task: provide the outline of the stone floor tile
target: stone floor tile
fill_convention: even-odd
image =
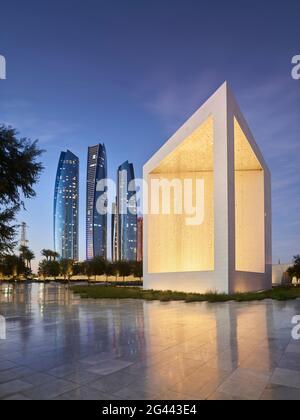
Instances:
[[[29,389],[32,388],[32,384],[30,384],[24,381],[16,379],[16,380],[11,381],[1,384],[0,385],[0,399],[4,399],[3,398],[13,394],[19,393]]]
[[[6,360],[2,361],[4,360],[0,361],[0,372],[16,367],[16,364],[10,361]]]
[[[277,385],[271,384],[267,386],[267,387],[263,393],[261,399],[264,400],[300,400],[300,389]]]
[[[97,380],[97,381],[89,383],[89,387],[100,391],[106,393],[112,393],[112,394],[125,387],[128,386],[137,381],[138,377],[127,373],[122,373],[118,372],[111,375],[102,377],[102,378]]]
[[[246,399],[256,400],[260,398],[269,381],[270,375],[259,372],[254,370],[246,369],[239,368],[230,375],[218,389],[218,392],[224,393],[229,395],[233,397],[240,397]]]
[[[65,393],[54,399],[59,400],[93,400],[97,401],[104,400],[112,400],[116,399],[116,398],[110,395],[102,393],[99,391],[84,386]]]
[[[288,387],[300,389],[300,372],[286,369],[276,368],[273,375],[270,381],[271,383]]]
[[[30,398],[23,396],[25,395],[19,394],[14,394],[10,396],[3,399],[4,400],[17,400],[15,401],[21,400],[19,401],[26,400],[30,400]]]
[[[92,367],[88,368],[87,371],[95,374],[103,376],[110,375],[113,373],[117,372],[128,367],[132,365],[132,363],[116,359],[117,360],[105,361],[101,362],[92,366]]]
[[[50,400],[75,389],[78,388],[78,385],[74,383],[59,379],[53,379],[53,380],[38,386],[32,388],[21,393],[30,398],[34,400]]]

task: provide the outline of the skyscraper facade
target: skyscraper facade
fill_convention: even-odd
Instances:
[[[118,260],[136,261],[137,251],[137,213],[136,192],[134,170],[133,164],[127,161],[118,167],[117,182],[117,202],[118,224]]]
[[[107,163],[106,150],[104,144],[100,144],[88,148],[87,171],[87,192],[86,215],[86,257],[88,261],[95,257],[100,256],[107,258],[107,214],[104,214],[99,211],[99,206],[104,193],[104,191],[97,191],[97,185],[101,180],[105,180],[107,177]]]
[[[119,259],[118,244],[118,216],[117,197],[115,202],[112,205],[111,227],[111,251],[112,261],[118,261]]]
[[[79,188],[79,159],[71,151],[67,150],[66,152],[61,152],[58,165],[55,184],[54,201],[54,248],[61,258],[77,261],[79,256],[78,247],[78,225],[79,221],[78,216]]]
[[[137,220],[137,261],[140,262],[143,260],[143,219],[142,217],[138,217]]]

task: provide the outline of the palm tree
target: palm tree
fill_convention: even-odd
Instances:
[[[39,264],[38,271],[38,275],[43,277],[44,280],[44,282],[49,274],[49,267],[50,261],[48,261],[44,259]]]
[[[26,261],[26,267],[31,269],[31,262],[34,258],[35,260],[35,255],[27,246],[21,245],[19,249],[20,251],[21,257],[23,260],[25,264]]]
[[[22,245],[19,249],[20,253],[20,258],[22,259],[23,263],[27,270],[25,270],[27,275],[31,274],[31,261],[36,258],[35,257],[34,253],[26,246]]]
[[[51,259],[53,251],[48,249],[44,249],[41,251],[41,255],[45,257],[48,262],[50,258]]]
[[[4,257],[3,263],[4,275],[13,277],[13,279],[15,279],[19,276],[25,273],[25,265],[22,256],[12,255],[14,254],[9,254]]]
[[[58,275],[59,277],[60,271],[60,266],[58,262],[56,261],[50,261],[48,264],[48,273],[47,273],[49,276],[54,278],[54,280],[55,282]]]
[[[51,255],[54,261],[55,261],[59,258],[60,254],[55,251],[52,251],[52,255]]]
[[[84,273],[87,275],[88,279],[88,284],[90,284],[90,280],[92,275],[93,275],[93,266],[92,261],[88,260],[83,263],[84,271]]]
[[[41,252],[42,256],[44,256],[45,257],[47,261],[56,261],[56,260],[59,256],[59,254],[55,251],[48,249],[43,249]]]
[[[25,255],[25,260],[26,258],[27,265],[30,270],[32,269],[31,262],[31,261],[35,259],[35,255],[29,248]]]
[[[70,259],[61,259],[59,263],[60,267],[60,274],[63,275],[65,281],[67,278],[69,282],[73,274],[74,261]]]
[[[140,279],[141,280],[142,280],[143,274],[143,262],[141,261],[134,261],[132,265],[132,272],[134,276],[135,277]]]
[[[106,261],[104,272],[104,273],[106,277],[106,282],[108,282],[108,277],[115,275],[115,268],[113,263],[109,261]]]
[[[23,245],[21,245],[19,249],[20,255],[24,262],[26,261],[26,254],[28,253],[29,249],[27,246]]]
[[[106,261],[105,260],[103,257],[96,257],[91,261],[92,269],[92,273],[95,277],[95,282],[97,277],[98,276],[102,276],[105,272]]]
[[[125,260],[121,260],[116,263],[116,267],[120,277],[123,277],[123,281],[125,282],[125,277],[127,277],[131,274],[131,270],[132,271],[130,262]]]

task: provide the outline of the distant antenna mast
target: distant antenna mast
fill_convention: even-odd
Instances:
[[[29,242],[27,239],[27,224],[24,222],[22,222],[21,225],[21,233],[20,246],[28,246],[28,242]]]

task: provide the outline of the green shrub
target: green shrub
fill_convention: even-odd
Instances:
[[[95,285],[91,286],[73,286],[72,290],[83,298],[104,299],[141,299],[149,301],[153,301],[155,300],[164,302],[173,301],[184,301],[188,303],[205,301],[210,303],[219,302],[225,302],[232,301],[241,302],[260,301],[266,299],[271,299],[280,301],[300,298],[300,288],[293,287],[275,288],[269,291],[259,292],[240,293],[230,294],[232,295],[217,293],[213,291],[208,292],[205,294],[187,293],[172,291],[144,290],[138,287],[128,287],[108,286]]]

